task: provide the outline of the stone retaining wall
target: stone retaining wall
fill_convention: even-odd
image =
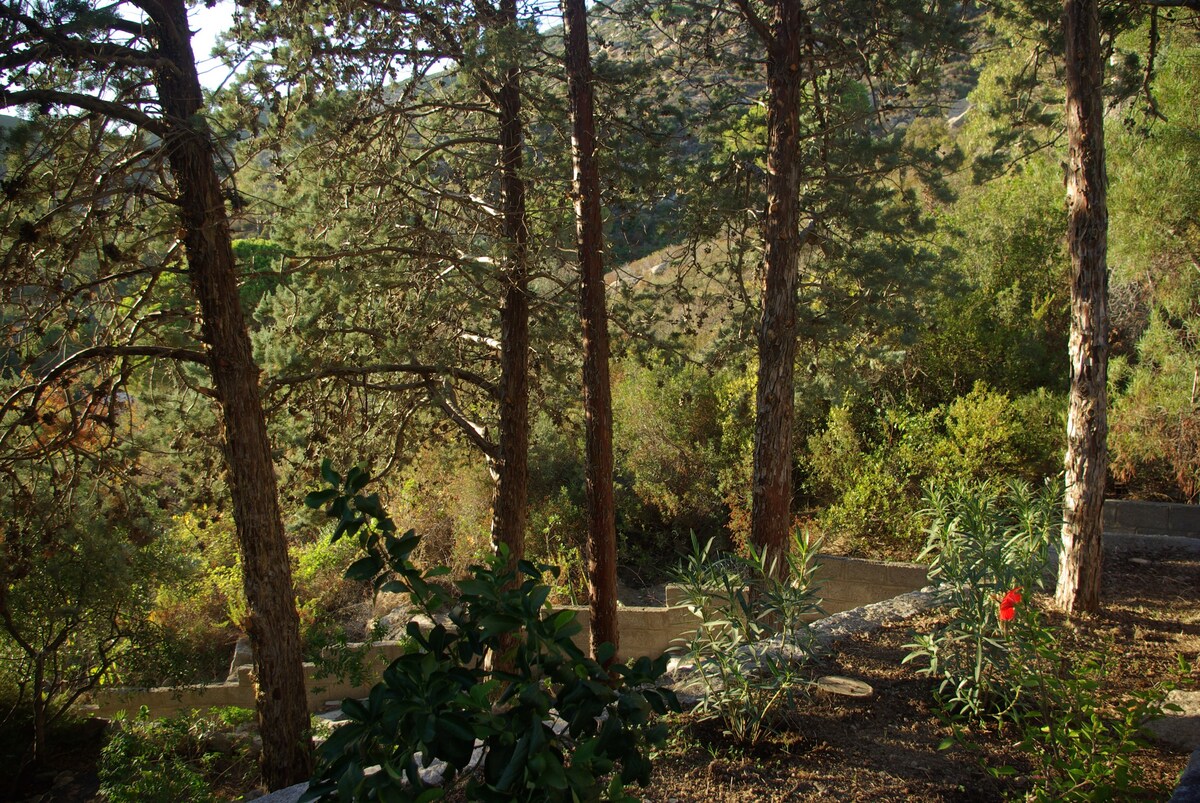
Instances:
[[[255,707],[255,688],[250,665],[236,667],[236,677],[221,683],[145,689],[117,689],[96,693],[87,711],[97,716],[110,717],[121,710],[133,715],[143,706],[148,707],[153,716],[166,716],[195,709],[234,706],[251,709]],[[304,664],[309,711],[316,712],[326,711],[326,703],[350,697],[365,697],[386,666],[402,654],[404,642],[381,641],[374,643],[364,660],[365,684],[354,685],[334,677],[318,678],[315,665],[308,663]]]
[[[920,564],[884,562],[825,555],[816,558],[820,564],[817,578],[820,585],[821,608],[826,616],[889,599],[927,586],[927,568]],[[677,645],[677,641],[694,633],[698,622],[697,617],[684,607],[680,588],[669,584],[666,588],[666,607],[622,607],[618,609],[618,624],[621,640],[617,658],[622,661],[641,656],[657,657]],[[575,640],[582,649],[587,647],[589,612],[587,607],[571,606],[585,630]]]
[[[818,559],[821,564],[819,579],[821,585],[822,607],[826,614],[833,614],[892,598],[896,596],[923,588],[927,585],[927,567],[922,564],[874,561],[861,559],[822,555]]]
[[[828,615],[889,599],[926,586],[926,567],[916,564],[889,563],[823,555],[818,557],[821,567],[818,573],[823,610]],[[135,712],[145,704],[156,717],[192,709],[222,706],[254,707],[254,691],[250,665],[237,666],[226,683],[188,687],[124,690],[112,690],[95,695],[93,712],[100,716],[110,716],[120,710]],[[667,586],[667,606],[623,606],[618,609],[618,623],[621,639],[618,657],[621,661],[640,656],[656,657],[675,646],[676,640],[691,635],[695,630],[698,618],[681,606],[678,588]],[[312,712],[322,711],[328,701],[338,701],[347,697],[365,697],[384,667],[400,654],[400,642],[376,642],[368,657],[367,683],[357,686],[340,682],[335,678],[317,679],[313,665],[305,664],[309,707]],[[587,649],[589,612],[586,607],[573,607],[584,630],[575,639],[580,648]]]
[[[1119,500],[1105,500],[1102,514],[1104,532],[1178,536],[1200,538],[1200,505],[1195,505]]]

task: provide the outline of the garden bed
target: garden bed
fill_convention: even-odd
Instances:
[[[977,748],[939,748],[951,735],[951,729],[939,719],[932,701],[930,681],[902,662],[913,633],[937,625],[941,613],[931,612],[842,639],[828,655],[809,668],[813,677],[835,673],[871,684],[875,694],[865,701],[811,697],[755,745],[736,744],[723,734],[720,724],[688,714],[674,716],[668,743],[657,752],[652,786],[629,790],[649,801],[836,801],[859,800],[988,801],[1018,795],[1030,785],[1031,764],[1014,733],[971,733]],[[1200,586],[1200,553],[1194,550],[1165,551],[1146,557],[1127,551],[1109,552],[1104,565],[1104,612],[1064,629],[1064,639],[1082,651],[1103,650],[1112,661],[1105,687],[1111,700],[1177,676],[1177,657],[1181,654],[1194,664],[1200,651],[1200,614],[1194,590]],[[14,800],[83,801],[96,799],[95,749],[77,749],[53,762],[34,783],[10,792]],[[1133,761],[1142,774],[1140,799],[1162,801],[1169,796],[1189,756],[1179,749],[1151,746],[1138,751]],[[984,767],[1013,767],[1013,776],[997,780]],[[1180,680],[1181,688],[1196,688],[1198,677],[1194,668]]]
[[[972,733],[978,751],[959,746],[938,749],[952,734],[933,706],[930,681],[902,662],[913,632],[938,625],[939,613],[929,613],[839,642],[832,654],[811,668],[814,675],[839,674],[862,680],[874,687],[875,695],[867,701],[832,702],[815,698],[754,747],[731,743],[716,722],[700,722],[690,715],[682,716],[656,762],[653,786],[635,793],[650,801],[838,801],[857,800],[988,801],[1019,795],[1030,783],[1031,764],[1016,733]],[[1111,700],[1175,677],[1180,653],[1194,665],[1179,686],[1194,689],[1199,678],[1194,667],[1200,648],[1200,615],[1195,590],[1200,587],[1200,555],[1191,550],[1156,555],[1151,561],[1130,553],[1109,553],[1104,564],[1104,611],[1064,630],[1064,638],[1081,651],[1104,650],[1112,662],[1105,686]],[[1138,751],[1133,761],[1142,774],[1143,799],[1161,801],[1169,797],[1189,755],[1176,749],[1152,746]],[[1013,767],[1013,776],[997,780],[984,767]]]

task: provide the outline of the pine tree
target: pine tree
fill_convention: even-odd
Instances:
[[[199,310],[202,351],[143,344],[136,339],[97,343],[69,355],[52,371],[35,378],[32,394],[35,401],[47,381],[87,361],[144,356],[181,358],[206,365],[222,415],[224,452],[241,554],[255,664],[264,781],[274,790],[308,777],[312,764],[298,626],[285,536],[255,363],[238,291],[237,275],[212,133],[205,127],[202,98],[183,0],[166,0],[157,3],[79,4],[8,3],[2,9],[4,44],[2,106],[36,109],[40,115],[58,118],[57,108],[72,110],[78,120],[101,119],[121,138],[129,137],[121,128],[151,136],[133,160],[155,160],[166,172],[162,188],[146,182],[151,170],[112,192],[165,197],[178,214],[188,279]],[[63,195],[55,199],[55,214],[68,214],[97,200],[71,197],[76,190],[87,191],[89,175],[80,174],[62,181]],[[118,172],[130,164],[114,161],[106,166]],[[124,276],[118,270],[104,279],[116,283]],[[73,165],[61,162],[55,168],[69,174]]]

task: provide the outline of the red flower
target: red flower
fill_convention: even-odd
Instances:
[[[1022,588],[1018,587],[1008,591],[1000,601],[999,606],[999,616],[1002,621],[1009,621],[1014,618],[1016,606],[1022,601]]]

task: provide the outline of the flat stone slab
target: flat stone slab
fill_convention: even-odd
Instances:
[[[870,685],[863,681],[836,675],[829,675],[819,678],[816,682],[816,687],[819,693],[841,697],[863,699],[870,698],[875,692]]]
[[[1182,710],[1173,712],[1165,712],[1164,716],[1149,720],[1143,726],[1143,730],[1149,737],[1162,744],[1183,751],[1192,751],[1200,749],[1200,691],[1172,690],[1167,697],[1167,703],[1177,705]]]
[[[840,641],[861,634],[872,633],[893,622],[910,618],[939,604],[938,595],[931,587],[905,594],[886,600],[828,616],[814,623],[812,630],[818,645],[827,648]]]

